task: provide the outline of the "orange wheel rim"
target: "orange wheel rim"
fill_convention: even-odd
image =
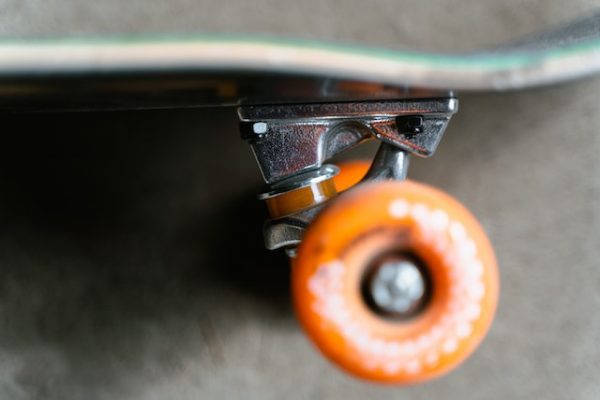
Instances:
[[[306,233],[294,263],[292,281],[295,307],[300,321],[311,338],[323,353],[342,368],[362,378],[388,383],[414,383],[438,376],[457,366],[477,347],[489,328],[496,308],[498,289],[497,267],[492,248],[483,230],[473,216],[453,198],[427,186],[407,181],[366,184],[344,194],[320,214]],[[419,256],[425,263],[432,282],[432,294],[427,306],[419,315],[407,321],[394,321],[381,317],[367,306],[359,289],[369,260],[382,252],[399,246]]]

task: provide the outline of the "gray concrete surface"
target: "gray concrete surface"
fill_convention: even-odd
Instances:
[[[600,395],[600,319],[595,315],[600,306],[600,138],[598,134],[600,78],[560,86],[518,93],[463,95],[460,109],[434,159],[413,161],[411,177],[439,186],[459,198],[478,215],[495,244],[501,270],[502,288],[499,314],[485,343],[460,369],[437,381],[409,388],[381,387],[351,379],[324,361],[304,337],[293,316],[288,297],[288,269],[284,256],[261,250],[260,225],[264,212],[253,196],[260,179],[248,148],[238,138],[236,117],[231,109],[23,116],[5,116],[0,159],[0,399],[389,399],[531,399],[597,399]],[[220,22],[213,22],[207,10],[182,0],[160,3],[106,1],[93,3],[7,0],[0,2],[1,35],[190,29],[204,25],[210,28],[241,24],[238,8],[252,16],[247,29],[286,30],[274,16],[280,3],[292,7],[283,13],[290,33],[381,42],[398,46],[460,49],[496,42],[590,8],[593,2],[530,2],[517,8],[516,2],[484,2],[456,7],[419,2],[404,3],[405,12],[383,12],[395,2],[358,2],[329,19],[341,2],[263,2],[234,6],[221,1]],[[261,15],[262,4],[271,4],[274,8]]]

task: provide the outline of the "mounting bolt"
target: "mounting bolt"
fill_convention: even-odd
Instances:
[[[267,123],[263,122],[255,122],[254,124],[253,122],[252,128],[253,132],[258,135],[263,135],[267,133],[268,128]]]
[[[396,118],[396,123],[398,131],[402,134],[409,135],[421,134],[424,130],[424,117],[419,115],[415,116],[412,116],[400,116]]]
[[[265,122],[240,122],[240,132],[243,139],[252,141],[258,139],[262,139],[268,134],[269,128],[268,124]]]

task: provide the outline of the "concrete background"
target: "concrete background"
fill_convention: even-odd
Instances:
[[[260,179],[247,145],[239,140],[234,110],[222,109],[23,116],[4,116],[0,162],[0,399],[388,399],[507,399],[597,399],[600,395],[600,319],[595,315],[600,306],[600,139],[598,135],[600,78],[519,93],[466,95],[435,158],[413,161],[410,177],[439,186],[464,202],[481,220],[494,242],[501,267],[502,291],[497,318],[485,343],[460,369],[437,381],[409,388],[382,387],[353,380],[324,361],[304,337],[290,309],[287,260],[280,254],[261,250],[260,227],[265,212],[254,197]],[[212,4],[179,0],[159,3],[111,0],[100,2],[4,0],[0,2],[0,31],[3,36],[121,32],[215,30],[258,31],[429,49],[465,49],[501,41],[591,9],[594,2],[562,1],[449,3],[376,1],[372,2],[267,1]]]

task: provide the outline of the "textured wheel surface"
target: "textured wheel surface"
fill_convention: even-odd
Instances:
[[[474,217],[456,200],[436,189],[409,181],[364,184],[341,195],[321,213],[307,231],[294,262],[292,276],[294,303],[300,322],[319,349],[331,360],[342,368],[361,378],[388,383],[415,383],[433,378],[451,370],[472,353],[488,331],[495,311],[498,293],[498,280],[495,256],[485,233]],[[405,318],[396,318],[381,312],[370,304],[365,293],[365,282],[377,260],[399,253],[417,260],[426,282],[427,294],[417,311]]]

